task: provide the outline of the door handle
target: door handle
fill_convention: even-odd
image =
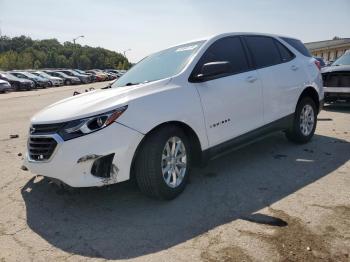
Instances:
[[[247,82],[252,83],[256,81],[257,79],[257,77],[253,76],[248,76],[246,79]]]
[[[292,64],[291,69],[294,71],[298,70],[298,66],[294,65],[293,66]]]

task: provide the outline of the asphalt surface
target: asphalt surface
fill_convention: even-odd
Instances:
[[[99,83],[82,86],[64,87],[26,92],[0,94],[0,261],[71,261],[132,259],[138,261],[350,261],[350,105],[326,106],[319,116],[316,134],[310,143],[303,145],[294,145],[286,140],[283,133],[279,133],[210,162],[207,167],[194,170],[185,192],[173,201],[167,202],[150,199],[140,193],[134,183],[127,182],[107,187],[63,190],[48,180],[21,169],[25,149],[30,117],[38,110],[60,99],[71,96],[75,90],[84,91],[90,87],[100,88],[107,83]],[[18,134],[18,139],[9,137]]]

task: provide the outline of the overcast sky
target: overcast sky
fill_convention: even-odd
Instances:
[[[136,62],[148,54],[174,44],[223,32],[262,32],[288,35],[296,37],[305,42],[330,39],[334,36],[350,37],[350,0],[218,0],[214,1],[209,0],[98,0],[0,0],[0,24],[3,35],[16,36],[24,34],[35,39],[56,38],[61,42],[68,41],[81,34],[86,37],[77,41],[82,45],[99,46],[120,52],[130,48],[126,55],[132,62]]]

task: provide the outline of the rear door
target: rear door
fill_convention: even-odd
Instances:
[[[227,61],[231,63],[232,69],[229,75],[222,76],[209,81],[198,83],[193,83],[199,94],[202,104],[205,119],[208,138],[210,146],[216,145],[254,129],[262,125],[263,121],[262,88],[261,83],[256,71],[251,66],[247,58],[247,54],[241,39],[238,35],[234,37],[226,37],[218,40],[211,45],[203,55],[196,66],[192,75],[198,75],[203,65],[210,62],[218,62]]]
[[[266,124],[282,118],[290,114],[294,113],[297,99],[305,81],[305,74],[296,57],[291,51],[275,38],[264,36],[245,36],[244,38],[252,57],[260,79],[261,79],[263,87],[264,107],[264,121]]]

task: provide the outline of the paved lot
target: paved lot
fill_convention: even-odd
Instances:
[[[58,100],[72,95],[74,90],[84,90],[90,86],[77,86],[27,92],[20,92],[0,95],[0,261],[75,261],[117,259],[132,259],[141,261],[350,261],[350,106],[327,107],[319,116],[319,121],[315,136],[311,143],[304,145],[295,145],[288,142],[282,133],[273,136],[213,161],[205,168],[195,170],[188,187],[180,197],[170,202],[157,201],[144,197],[131,181],[105,188],[76,189],[71,191],[62,191],[47,180],[20,169],[22,163],[30,117],[43,107]],[[10,134],[18,134],[19,138],[9,139]],[[92,85],[98,88],[106,84],[102,83]]]

